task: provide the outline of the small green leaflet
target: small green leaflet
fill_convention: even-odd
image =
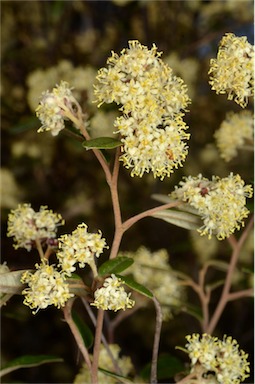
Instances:
[[[88,150],[91,149],[111,149],[116,148],[122,145],[122,142],[114,138],[110,137],[101,137],[93,139],[84,141],[82,144],[82,146]]]
[[[50,355],[24,355],[13,360],[7,364],[1,369],[0,373],[0,377],[1,377],[11,372],[21,368],[26,368],[30,367],[37,366],[47,363],[59,362],[63,362],[63,359],[59,357]]]
[[[106,370],[99,367],[99,371],[106,375],[107,376],[109,376],[116,379],[116,382],[120,382],[126,384],[132,383],[134,382],[128,379],[123,376],[120,375]]]
[[[129,277],[130,276],[124,276],[117,274],[115,275],[120,278],[127,286],[139,293],[151,299],[153,298],[153,293],[141,284],[137,283],[134,279]]]
[[[183,228],[190,230],[196,230],[201,227],[202,224],[201,219],[199,216],[186,212],[176,211],[178,210],[173,210],[167,209],[169,210],[163,210],[156,213],[151,216],[160,219],[177,226]]]
[[[123,271],[133,264],[134,260],[132,258],[128,258],[128,257],[123,256],[121,257],[116,257],[115,259],[109,260],[102,264],[99,268],[98,272],[100,276],[103,276],[109,274],[114,274],[119,273]]]
[[[157,372],[158,370],[158,379],[161,380],[168,379],[168,380],[173,377],[178,373],[184,370],[186,368],[185,367],[181,360],[169,354],[163,354],[159,356],[158,361]],[[144,367],[140,373],[140,376],[146,381],[148,381],[150,377],[151,365],[150,363]]]

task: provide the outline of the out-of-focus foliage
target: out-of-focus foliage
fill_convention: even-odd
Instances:
[[[213,136],[230,110],[237,114],[242,110],[234,101],[230,101],[223,95],[217,95],[208,84],[210,59],[216,57],[218,44],[224,34],[230,32],[238,36],[247,36],[249,43],[253,44],[253,0],[219,0],[205,1],[201,0],[183,1],[116,0],[112,1],[3,1],[1,5],[1,52],[2,56],[1,89],[1,105],[2,163],[1,168],[2,248],[2,262],[6,261],[10,270],[30,268],[37,261],[37,255],[32,251],[28,254],[21,250],[14,251],[11,239],[6,237],[6,221],[9,210],[16,207],[18,203],[29,202],[37,210],[42,204],[63,215],[66,223],[62,233],[72,232],[82,220],[93,230],[100,227],[110,245],[113,237],[113,214],[106,183],[102,172],[90,151],[64,133],[54,138],[50,133],[37,133],[40,123],[36,116],[34,110],[38,103],[41,92],[50,89],[62,80],[69,82],[90,120],[91,137],[113,135],[113,121],[118,114],[117,106],[105,105],[99,111],[93,100],[93,85],[98,69],[104,66],[111,51],[119,52],[128,45],[128,40],[136,39],[150,48],[154,42],[159,51],[163,51],[162,60],[172,67],[175,75],[182,77],[188,86],[188,93],[192,100],[185,118],[191,137],[189,141],[189,152],[183,167],[162,182],[154,179],[151,175],[131,179],[128,171],[121,169],[119,191],[124,217],[129,216],[157,204],[150,198],[153,193],[169,194],[183,176],[202,174],[209,178],[214,174],[224,178],[231,172],[240,174],[247,184],[251,183],[252,153],[242,151],[227,163],[221,158]],[[53,309],[31,318],[29,309],[23,306],[21,297],[13,297],[3,310],[2,355],[3,363],[23,354],[42,354],[48,352],[53,355],[61,355],[66,362],[47,369],[42,367],[15,372],[5,377],[8,382],[20,380],[27,383],[42,382],[72,382],[79,369],[77,362],[77,351],[67,328]],[[155,219],[145,219],[127,232],[121,245],[121,251],[134,251],[142,245],[153,251],[166,248],[171,256],[171,266],[195,276],[203,259],[214,258],[228,260],[229,249],[221,243],[207,245],[208,240],[189,236],[188,231],[164,223]],[[151,340],[146,336],[153,330],[154,312],[147,309],[126,320],[124,333],[119,327],[116,332],[116,337],[127,355],[131,355],[138,370],[150,359]],[[238,340],[244,350],[252,355],[252,308],[237,301],[223,317],[218,327],[223,334],[227,323],[229,333]],[[163,325],[161,351],[175,353],[174,346],[181,344],[188,327],[190,333],[197,330],[197,321],[186,315],[179,315]],[[242,254],[246,270],[252,269],[252,253],[248,250]],[[239,289],[246,288],[251,279],[246,279],[240,268],[240,274],[237,282]],[[136,338],[136,356],[132,356],[132,338]],[[253,110],[251,100],[246,110]]]

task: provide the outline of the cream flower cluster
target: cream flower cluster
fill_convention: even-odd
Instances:
[[[36,114],[40,121],[41,121],[42,125],[37,132],[50,131],[53,136],[58,135],[60,131],[64,129],[65,125],[64,121],[67,119],[66,115],[66,111],[73,113],[74,107],[77,103],[67,82],[61,81],[60,85],[56,85],[50,93],[49,91],[43,92],[40,102],[36,110]]]
[[[47,264],[47,262],[42,262],[42,264],[36,264],[36,271],[34,272],[27,271],[22,275],[21,282],[28,284],[28,288],[26,288],[21,292],[25,297],[24,304],[28,306],[32,309],[37,309],[33,313],[37,313],[39,309],[44,309],[50,305],[54,305],[58,308],[63,307],[68,299],[74,296],[73,294],[69,292],[69,288],[63,273],[58,271],[51,265]]]
[[[239,175],[234,175],[231,172],[228,177],[224,178],[213,176],[211,181],[204,177],[200,174],[196,177],[185,177],[183,181],[179,183],[180,187],[176,187],[175,191],[171,193],[171,197],[181,200],[195,208],[201,216],[204,224],[198,231],[201,235],[207,235],[210,239],[214,234],[220,240],[229,236],[237,229],[244,225],[243,219],[249,215],[249,210],[245,207],[246,201],[246,197],[251,197],[253,192],[251,185],[244,185],[244,182]]]
[[[239,346],[236,340],[229,336],[224,336],[223,340],[219,340],[217,337],[213,337],[207,334],[200,335],[198,334],[194,334],[186,336],[188,342],[185,346],[189,355],[193,369],[195,365],[201,365],[205,376],[207,373],[214,376],[216,380],[215,382],[221,384],[239,384],[249,376],[249,362],[247,361],[248,355],[243,350],[239,350]]]
[[[20,204],[17,209],[13,209],[10,213],[8,217],[8,229],[7,236],[14,237],[15,242],[14,247],[15,249],[20,248],[24,248],[30,251],[36,239],[43,241],[49,239],[56,238],[57,227],[64,224],[64,220],[62,218],[60,214],[53,213],[52,210],[48,210],[46,206],[41,206],[38,212],[34,211],[30,204]]]
[[[126,377],[131,373],[133,369],[133,365],[129,356],[120,356],[121,350],[118,344],[109,344],[109,349],[121,372],[120,374],[125,377]],[[112,360],[108,352],[101,343],[99,357],[99,367],[103,369],[111,372],[115,372],[115,368]],[[89,383],[91,379],[90,373],[88,369],[86,364],[83,365],[79,373],[75,376],[74,384],[80,384]],[[115,384],[119,381],[117,379],[104,374],[103,372],[99,371],[98,374],[98,379],[99,383],[110,384]]]
[[[249,97],[254,95],[254,48],[247,40],[246,36],[238,37],[231,33],[227,33],[222,39],[219,46],[218,54],[216,59],[211,59],[209,73],[211,75],[209,83],[216,92],[218,94],[228,94],[228,99],[230,100],[234,99],[236,103],[243,107],[247,105]]]
[[[124,114],[115,120],[116,133],[120,133],[123,145],[122,150],[124,152],[120,158],[126,168],[132,168],[131,175],[141,176],[145,173],[152,171],[153,175],[162,179],[166,176],[170,176],[174,169],[181,166],[187,154],[187,146],[184,140],[188,139],[190,135],[185,132],[187,127],[182,119],[183,113],[190,101],[182,79],[173,75],[171,68],[160,59],[161,53],[157,52],[157,48],[154,44],[151,50],[136,41],[129,41],[129,47],[122,50],[120,55],[113,52],[111,57],[107,59],[108,68],[101,68],[98,73],[95,93],[99,106],[104,103],[114,103],[121,105],[120,111]]]
[[[101,232],[97,233],[88,233],[87,229],[88,227],[85,223],[81,223],[70,235],[62,235],[59,239],[59,250],[56,255],[59,261],[59,265],[67,276],[71,276],[71,273],[76,269],[74,265],[79,262],[79,267],[83,268],[86,264],[90,265],[92,269],[94,274],[96,273],[94,261],[94,256],[99,257],[103,250],[103,249],[107,247],[105,239],[102,236]]]
[[[169,257],[167,251],[163,249],[153,252],[151,252],[144,247],[140,247],[135,253],[131,252],[124,253],[126,257],[132,257],[135,261],[133,265],[129,267],[128,272],[133,274],[135,280],[153,292],[159,301],[162,307],[163,316],[164,320],[168,320],[172,314],[172,309],[179,306],[183,298],[183,290],[179,283],[178,279],[174,274],[168,262]]]
[[[131,293],[127,293],[124,289],[122,280],[113,274],[110,277],[106,278],[104,282],[102,287],[97,289],[94,294],[94,302],[90,304],[104,310],[111,310],[116,311],[121,310],[125,310],[128,308],[132,308],[135,304],[134,300],[130,300]]]
[[[215,132],[214,136],[216,140],[217,147],[219,148],[220,154],[223,159],[228,162],[237,155],[237,150],[243,147],[247,144],[253,147],[254,131],[254,114],[250,111],[243,111],[239,113],[229,112],[226,116],[225,120],[221,124],[219,129]]]

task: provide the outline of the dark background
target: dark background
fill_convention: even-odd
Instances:
[[[101,229],[109,245],[113,235],[113,218],[109,195],[103,173],[90,152],[84,150],[63,133],[53,139],[49,133],[36,133],[40,125],[27,100],[28,87],[27,80],[29,74],[39,68],[44,70],[57,65],[60,60],[67,59],[74,67],[91,65],[96,71],[105,64],[111,50],[120,52],[131,38],[151,47],[154,42],[163,53],[162,60],[174,51],[182,60],[193,58],[199,67],[198,75],[194,78],[192,103],[184,119],[190,127],[189,153],[184,166],[163,182],[156,180],[150,175],[131,179],[127,170],[121,168],[119,191],[124,219],[156,204],[151,198],[152,193],[169,193],[184,175],[202,173],[209,178],[214,174],[224,177],[231,172],[239,173],[247,183],[251,183],[252,155],[243,153],[227,164],[218,156],[204,159],[201,154],[207,148],[214,148],[213,134],[229,110],[238,112],[242,109],[233,101],[228,101],[226,95],[217,96],[210,88],[207,75],[210,58],[216,57],[218,44],[224,33],[231,32],[239,36],[246,35],[253,44],[253,1],[234,1],[231,8],[226,1],[130,1],[120,5],[112,1],[1,1],[1,46],[2,52],[1,85],[1,108],[2,168],[9,170],[13,176],[17,185],[16,200],[22,202],[30,202],[34,210],[45,204],[54,211],[62,214],[67,221],[60,233],[69,233],[82,221],[86,222],[91,230]],[[20,296],[14,296],[2,311],[2,364],[24,354],[55,354],[64,358],[65,362],[16,371],[4,377],[5,382],[44,383],[71,383],[79,369],[79,354],[67,325],[63,322],[61,312],[53,308],[40,311],[34,316],[29,308],[24,306]],[[174,227],[155,219],[144,219],[133,227],[125,234],[120,250],[134,251],[142,244],[153,251],[165,247],[170,255],[171,266],[196,278],[199,267],[199,261],[192,247],[188,231]],[[119,327],[116,333],[116,341],[125,353],[130,355],[138,371],[149,361],[153,335],[154,313],[152,307],[138,312]],[[230,303],[224,312],[215,332],[221,338],[225,333],[237,339],[242,349],[249,353],[252,370],[253,352],[253,303],[249,298]],[[185,345],[185,334],[200,332],[198,321],[181,312],[163,326],[160,351],[171,353],[184,361],[189,361],[183,353],[174,349],[176,345]],[[22,249],[14,251],[11,239],[6,237],[6,224],[10,206],[2,201],[2,262],[6,261],[11,270],[29,268],[39,261],[36,252],[27,253]],[[36,144],[41,152],[40,156],[32,158],[26,152],[19,156],[14,155],[13,147],[16,142],[22,142],[29,147],[31,143]],[[90,209],[78,211],[67,208],[66,201],[74,195],[73,206],[81,204],[76,198],[78,192],[82,192]],[[230,249],[224,240],[219,245],[216,257],[229,260]],[[84,49],[78,44],[83,38],[86,43]],[[191,294],[189,300],[197,304],[196,297]],[[240,280],[238,288],[245,287],[246,282]],[[216,304],[220,290],[216,290],[214,299]],[[252,110],[252,101],[247,108]],[[247,267],[252,267],[250,259]]]

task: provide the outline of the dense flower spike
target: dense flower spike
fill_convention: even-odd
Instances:
[[[69,292],[68,284],[66,282],[63,273],[59,272],[51,265],[48,265],[45,261],[41,265],[36,264],[36,272],[27,271],[22,275],[21,282],[28,284],[28,288],[26,288],[21,292],[25,297],[24,304],[29,306],[32,309],[37,309],[33,312],[34,314],[40,309],[44,309],[50,305],[54,305],[58,308],[63,307],[68,299],[75,296]]]
[[[249,362],[247,361],[248,355],[243,350],[239,350],[239,346],[236,341],[230,337],[224,336],[223,340],[219,340],[217,337],[213,337],[207,334],[200,335],[198,334],[187,335],[186,338],[188,342],[185,346],[191,360],[192,372],[196,369],[195,367],[201,366],[204,378],[207,375],[212,378],[213,382],[220,384],[239,384],[249,376]]]
[[[68,83],[63,81],[61,81],[60,85],[56,85],[51,92],[47,91],[43,93],[39,105],[36,110],[36,115],[41,120],[42,126],[38,130],[38,132],[51,131],[52,135],[55,136],[59,134],[59,132],[65,128],[64,122],[68,117],[66,114],[66,112],[74,113],[74,108],[77,102],[73,95]]]
[[[90,304],[104,310],[111,310],[115,311],[122,310],[133,307],[135,303],[134,301],[130,299],[131,293],[126,293],[122,285],[123,283],[121,279],[112,274],[111,277],[106,278],[102,287],[96,290],[94,294],[95,300]]]
[[[220,240],[229,236],[237,229],[244,225],[243,219],[248,216],[249,210],[245,207],[246,201],[246,197],[251,197],[253,192],[251,185],[244,185],[244,182],[239,175],[235,175],[231,174],[225,178],[214,176],[211,181],[204,177],[200,174],[196,177],[185,177],[184,181],[180,182],[180,188],[176,187],[176,191],[172,192],[171,197],[176,198],[188,204],[197,209],[204,223],[204,225],[197,231],[202,235],[208,235],[209,239],[213,234]]]
[[[94,266],[94,256],[99,257],[102,252],[104,248],[107,248],[105,239],[102,237],[101,232],[97,233],[88,233],[86,224],[84,223],[78,225],[77,229],[74,230],[71,235],[62,235],[59,239],[59,250],[57,253],[57,257],[59,261],[59,265],[63,271],[66,275],[71,276],[71,273],[76,269],[74,265],[79,262],[79,267],[83,268],[86,264],[90,265],[92,269],[94,274],[96,273]]]
[[[8,231],[7,236],[14,237],[14,241],[16,241],[16,244],[14,244],[14,248],[24,248],[30,251],[36,239],[43,241],[47,239],[51,239],[56,237],[57,227],[64,224],[64,220],[62,218],[60,214],[53,213],[52,210],[48,210],[46,206],[41,206],[39,211],[37,212],[34,211],[30,204],[20,204],[17,209],[12,210],[8,217]]]
[[[220,154],[223,159],[228,162],[237,155],[237,150],[244,147],[246,145],[250,145],[251,148],[253,148],[254,124],[254,114],[250,111],[243,111],[239,113],[230,112],[226,115],[226,119],[222,122],[219,129],[215,132],[214,136],[216,140],[217,147],[219,148]]]
[[[164,320],[168,320],[172,314],[172,309],[180,306],[183,296],[183,289],[179,283],[178,279],[175,275],[168,262],[169,257],[167,251],[163,249],[153,252],[151,252],[144,247],[140,247],[136,252],[128,252],[123,255],[134,258],[134,264],[128,268],[127,274],[132,273],[136,281],[150,289],[160,302],[162,309]]]
[[[243,107],[247,105],[249,97],[254,95],[254,47],[248,42],[246,37],[237,37],[231,33],[227,33],[222,39],[220,43],[217,58],[210,61],[210,68],[208,73],[211,74],[209,83],[216,92],[218,94],[228,94],[228,99],[230,100],[234,99],[236,103]]]
[[[157,48],[154,44],[151,50],[136,41],[129,41],[129,47],[122,50],[120,56],[113,52],[111,57],[107,60],[108,68],[100,69],[97,78],[98,82],[95,86],[95,94],[100,105],[104,103],[110,103],[114,102],[121,105],[120,110],[124,115],[116,119],[115,123],[116,133],[121,133],[123,145],[122,149],[124,153],[120,158],[126,168],[132,168],[131,175],[142,176],[146,172],[152,171],[153,175],[162,179],[172,173],[175,168],[181,166],[187,154],[187,146],[183,140],[187,140],[190,136],[185,132],[186,126],[182,119],[183,113],[190,101],[182,79],[173,75],[171,68],[160,59],[161,53],[157,52]]]

